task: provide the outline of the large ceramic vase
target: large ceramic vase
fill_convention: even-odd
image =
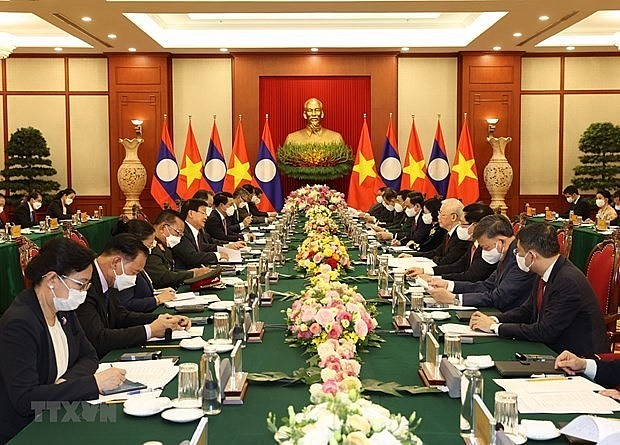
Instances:
[[[505,151],[506,145],[513,139],[510,137],[500,137],[498,138],[489,136],[486,141],[491,145],[493,152],[491,159],[484,169],[484,179],[487,189],[491,196],[491,208],[496,209],[499,207],[502,213],[506,213],[507,207],[504,199],[511,185],[513,178],[513,171],[505,155]]]
[[[133,205],[140,206],[140,195],[146,185],[147,177],[146,169],[141,162],[138,156],[138,148],[143,142],[142,138],[129,139],[125,138],[118,141],[125,148],[125,157],[117,172],[117,176],[119,187],[127,199],[123,208],[123,214],[131,218],[133,214]]]

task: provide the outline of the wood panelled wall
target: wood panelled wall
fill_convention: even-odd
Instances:
[[[124,149],[119,143],[119,138],[135,138],[134,126],[130,123],[132,119],[143,119],[143,138],[145,142],[139,148],[139,157],[147,171],[148,179],[144,190],[141,195],[141,203],[146,214],[152,217],[158,213],[159,207],[150,195],[150,187],[161,137],[163,114],[170,114],[171,79],[170,72],[170,56],[166,54],[147,55],[110,55],[108,68],[109,82],[110,114],[110,167],[112,208],[119,214],[125,202],[125,199],[116,180],[118,169],[124,158]]]

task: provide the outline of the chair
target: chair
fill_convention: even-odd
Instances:
[[[71,224],[63,225],[63,236],[85,247],[89,248],[89,244],[85,237],[78,231],[73,228]]]
[[[572,242],[574,226],[572,221],[566,221],[563,225],[557,232],[557,236],[558,242],[560,246],[560,253],[564,256],[568,258],[570,254],[572,246]]]
[[[597,244],[592,251],[586,264],[586,276],[594,291],[600,303],[603,314],[608,335],[612,343],[612,351],[614,343],[620,340],[620,332],[617,332],[616,324],[619,318],[618,311],[618,297],[620,273],[619,269],[620,265],[620,230],[615,230],[611,237]]]
[[[149,222],[149,220],[145,213],[143,212],[141,207],[137,204],[132,205],[132,218],[135,219],[140,219]]]
[[[514,235],[517,235],[520,230],[524,227],[525,227],[527,220],[527,215],[523,212],[519,215],[517,220],[515,217],[515,221],[513,223],[513,229]]]
[[[25,275],[25,270],[32,258],[38,254],[40,249],[39,246],[29,239],[24,236],[21,236],[14,239],[18,247],[20,267],[22,272],[25,287],[28,288],[31,284],[30,280],[27,279]]]

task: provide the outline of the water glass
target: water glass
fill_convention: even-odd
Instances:
[[[178,381],[178,402],[193,402],[198,400],[199,388],[199,368],[197,363],[183,363],[179,366]]]
[[[451,333],[446,333],[444,337],[444,354],[451,363],[456,364],[460,364],[462,356],[461,349],[461,338],[459,334]]]
[[[246,283],[244,282],[242,283],[235,283],[234,286],[234,300],[240,300],[245,301],[246,299]]]
[[[411,296],[411,310],[415,312],[422,312],[424,308],[424,295],[421,293],[413,293]]]
[[[502,425],[505,433],[508,436],[515,442],[521,442],[517,439],[521,438],[521,433],[519,429],[518,412],[517,395],[518,394],[506,391],[499,391],[495,393],[495,406],[494,417],[496,422]]]
[[[214,343],[230,343],[230,337],[229,314],[226,312],[219,312],[214,315]]]

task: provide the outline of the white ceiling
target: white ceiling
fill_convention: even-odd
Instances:
[[[88,53],[127,52],[131,47],[140,52],[200,53],[218,53],[222,47],[231,51],[308,51],[312,46],[325,51],[400,51],[402,47],[408,47],[410,52],[448,53],[462,51],[488,51],[498,46],[503,51],[537,52],[568,51],[565,47],[574,46],[574,52],[608,51],[617,53],[616,42],[620,43],[620,5],[618,0],[513,0],[505,1],[483,0],[386,1],[366,0],[281,0],[259,1],[223,0],[210,1],[186,0],[8,0],[0,2],[0,46],[7,37],[17,46],[15,53],[51,53],[56,47],[70,53]],[[90,22],[82,21],[85,16],[93,18]],[[543,15],[550,17],[545,21],[538,20]]]

